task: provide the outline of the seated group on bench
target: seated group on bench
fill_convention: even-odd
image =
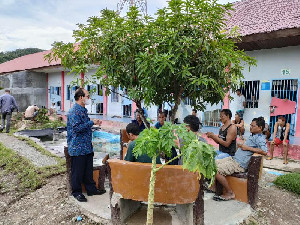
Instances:
[[[214,200],[219,201],[224,201],[234,199],[235,195],[227,182],[226,177],[235,173],[241,173],[247,171],[248,165],[253,153],[257,153],[262,155],[266,155],[268,150],[266,142],[266,138],[263,132],[265,125],[265,120],[261,117],[253,119],[250,128],[251,136],[244,142],[240,142],[236,143],[237,131],[237,127],[232,125],[231,122],[232,112],[228,109],[223,109],[220,114],[220,119],[223,125],[220,129],[218,136],[210,132],[207,133],[207,137],[212,139],[219,144],[219,150],[217,151],[216,162],[218,172],[216,176],[217,181],[223,186],[225,190],[221,196],[214,195]],[[131,142],[129,144],[125,160],[135,162],[151,163],[153,161],[146,155],[135,158],[132,152],[135,145],[135,140],[139,134],[139,127],[134,124],[127,124],[126,131]],[[203,141],[206,142],[206,140],[200,136],[198,132],[200,123],[199,119],[196,116],[190,115],[184,118],[184,123],[186,123],[188,130],[195,133],[198,137],[199,141]],[[182,161],[179,159],[176,164],[182,164]],[[157,159],[157,163],[161,163],[159,156]],[[212,191],[215,191],[215,183],[212,187]],[[177,145],[180,146],[180,140],[177,140]],[[236,152],[236,145],[238,149]],[[176,155],[176,150],[174,148],[175,153]]]

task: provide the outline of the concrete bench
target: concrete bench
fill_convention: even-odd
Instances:
[[[235,199],[250,204],[253,209],[256,206],[258,190],[258,182],[261,176],[263,164],[263,156],[258,154],[253,154],[253,155],[250,160],[249,164],[248,169],[245,173],[236,173],[230,176],[226,176],[226,178],[228,182],[230,187],[233,191],[235,194]],[[218,182],[217,183],[217,189],[216,194],[218,195],[222,195],[223,191],[223,189],[222,185]]]
[[[147,202],[148,200],[149,183],[151,168],[151,164],[147,163],[140,163],[132,162],[116,159],[108,159],[108,174],[110,182],[110,202],[112,223],[115,225],[123,224],[125,220],[141,207],[141,202]],[[182,169],[182,166],[165,166],[164,168],[157,172],[155,186],[155,202],[165,204],[176,204],[176,212],[182,220],[182,224],[197,225],[204,224],[204,211],[203,190],[202,186],[203,182],[203,177],[199,180],[196,174]]]
[[[103,166],[98,166],[93,168],[93,178],[96,183],[96,188],[100,190],[105,190],[104,184],[105,180],[106,170],[106,165],[101,165]],[[72,192],[71,183],[71,158],[68,152],[68,147],[65,146],[64,148],[64,152],[66,160],[67,176],[67,189],[70,196]],[[84,185],[82,183],[82,192],[86,192]]]

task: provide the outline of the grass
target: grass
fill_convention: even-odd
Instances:
[[[28,138],[20,137],[16,137],[25,142],[29,145],[33,147],[42,154],[50,157],[54,157],[58,163],[55,165],[51,166],[37,167],[26,158],[22,157],[12,150],[5,147],[0,141],[0,167],[4,168],[4,171],[8,173],[12,173],[18,177],[20,184],[20,189],[26,189],[35,190],[45,184],[47,179],[51,177],[65,172],[66,171],[65,160],[57,156],[52,154]],[[12,135],[13,130],[12,130],[9,135]]]
[[[294,193],[300,195],[300,173],[291,173],[277,177],[274,183],[277,187],[285,189]]]

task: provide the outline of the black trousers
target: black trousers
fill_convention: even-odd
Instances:
[[[82,193],[82,189],[81,184],[83,183],[85,186],[87,193],[92,193],[96,191],[96,184],[94,180],[93,179],[93,157],[94,153],[90,153],[92,154],[77,156],[71,156],[71,176],[72,194],[73,196],[77,196],[77,195]]]

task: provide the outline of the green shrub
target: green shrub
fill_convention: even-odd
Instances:
[[[287,190],[297,194],[300,195],[300,173],[291,173],[289,174],[284,175],[277,177],[277,178],[274,182],[275,185],[279,187]]]

